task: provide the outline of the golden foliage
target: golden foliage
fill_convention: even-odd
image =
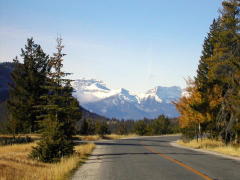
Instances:
[[[222,93],[222,88],[216,84],[215,84],[213,88],[210,90],[213,91],[208,93],[209,97],[208,100],[209,98],[209,105],[211,109],[217,108],[216,107],[220,104],[221,104],[224,99],[223,100]]]
[[[186,89],[186,95],[181,98],[180,98],[179,102],[175,103],[177,108],[181,115],[179,118],[180,127],[183,128],[193,125],[201,123],[207,120],[205,116],[201,113],[197,111],[194,107],[202,103],[202,99],[200,94],[197,90],[197,88],[193,80],[189,79],[187,82],[188,85]]]

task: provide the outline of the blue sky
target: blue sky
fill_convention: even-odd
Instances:
[[[185,87],[185,83],[184,78],[191,77],[195,75],[199,58],[201,54],[203,40],[213,19],[218,16],[218,10],[221,6],[222,0],[174,0],[170,1],[164,0],[52,0],[43,0],[39,1],[29,0],[0,0],[0,62],[5,61],[11,61],[13,57],[19,54],[28,37],[34,37],[36,43],[41,44],[44,50],[51,55],[54,50],[56,35],[62,35],[64,42],[66,55],[64,65],[66,71],[74,73],[71,78],[75,79],[83,77],[88,78],[95,78],[104,81],[111,88],[119,88],[123,87],[130,90],[141,92],[158,85],[167,86],[171,86],[175,85]]]

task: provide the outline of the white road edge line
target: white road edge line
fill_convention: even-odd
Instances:
[[[225,158],[234,160],[239,161],[240,161],[240,157],[236,157],[228,155],[227,155],[220,153],[212,151],[200,149],[196,149],[184,146],[177,144],[177,141],[174,141],[170,143],[171,146],[172,144],[172,146],[184,149],[187,149],[195,151],[204,153],[209,154],[215,155],[218,156]]]

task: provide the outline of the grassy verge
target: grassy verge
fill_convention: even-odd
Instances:
[[[35,140],[38,140],[40,138],[40,134],[16,134],[15,138],[16,137],[29,137]],[[13,136],[14,135],[8,134],[0,134],[0,138],[12,138]]]
[[[91,153],[95,146],[94,144],[87,144],[75,146],[76,153],[70,157],[61,159],[61,162],[52,164],[48,163],[44,163],[33,160],[28,157],[32,147],[36,145],[35,143],[30,143],[28,144],[20,144],[5,146],[1,146],[0,151],[0,180],[6,179],[9,180],[28,180],[32,179],[45,180],[56,180],[67,179],[71,174],[73,170],[77,168],[80,164],[82,162],[86,159],[87,155]]]
[[[204,139],[197,141],[198,140],[193,140],[189,142],[184,142],[181,140],[180,139],[177,143],[181,145],[197,149],[203,149],[212,151],[224,154],[233,156],[240,157],[240,145],[232,144],[226,146],[222,141],[213,140],[209,139]]]
[[[120,135],[114,134],[110,134],[108,135],[104,135],[104,137],[102,137],[99,135],[75,135],[74,138],[82,140],[90,141],[94,141],[103,139],[107,139],[111,140],[124,138],[137,137],[137,135],[136,134]],[[40,139],[40,135],[38,134],[20,134],[15,136],[17,137],[15,138],[19,138],[30,137],[33,141],[38,140]],[[8,135],[0,134],[0,139],[7,138],[13,138],[13,136],[12,135]]]
[[[29,143],[40,139],[40,135],[38,134],[18,134],[14,136],[10,134],[0,134],[0,146],[5,145],[20,144]]]
[[[111,134],[109,135],[104,135],[104,137],[102,137],[99,135],[93,135],[83,136],[79,135],[73,136],[76,138],[81,140],[90,141],[95,141],[103,139],[113,140],[116,139],[129,138],[133,137],[137,137],[137,135],[136,134],[120,135],[115,134]]]

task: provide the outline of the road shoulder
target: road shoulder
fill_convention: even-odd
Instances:
[[[76,170],[71,179],[74,180],[96,180],[98,176],[99,178],[100,176],[100,171],[102,159],[97,157],[98,154],[105,153],[105,149],[102,149],[98,146],[96,146],[96,147],[92,153],[84,163]]]
[[[187,149],[195,151],[204,153],[218,156],[225,158],[234,160],[239,161],[240,161],[240,157],[238,157],[227,155],[220,153],[216,152],[203,149],[197,149],[181,145],[176,142],[178,141],[176,141],[170,142],[170,146],[171,144],[172,146],[184,149]]]

